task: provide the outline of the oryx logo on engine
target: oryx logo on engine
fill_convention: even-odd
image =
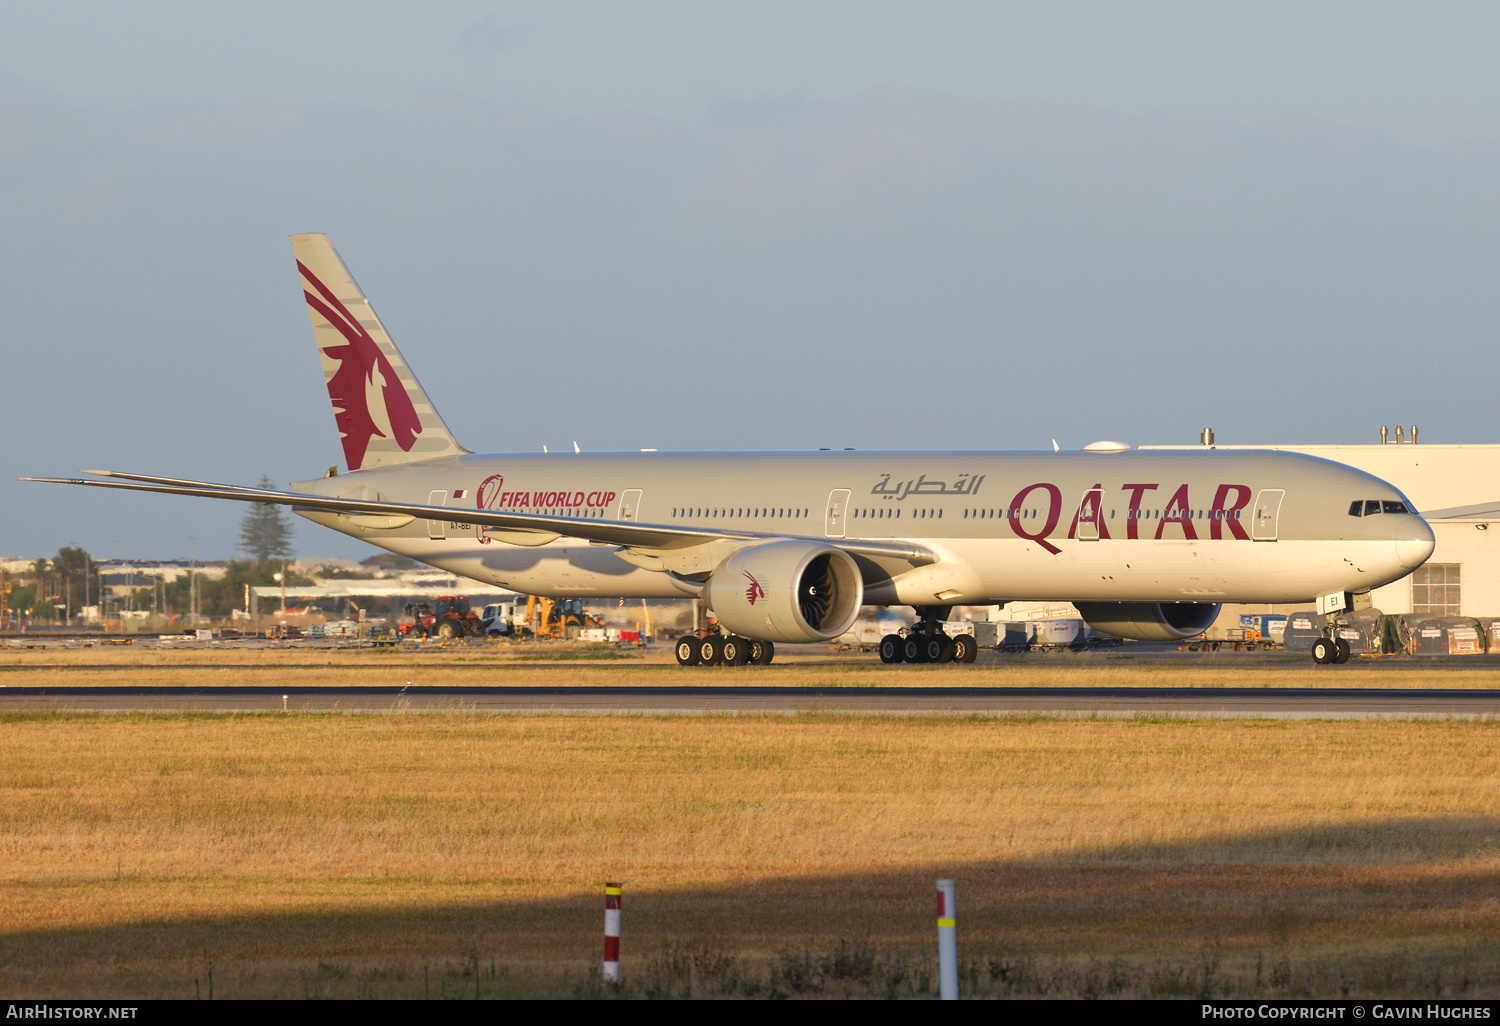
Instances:
[[[751,606],[755,605],[758,599],[766,597],[762,586],[755,576],[748,571],[744,571],[743,575],[750,583],[746,590],[746,599]]]

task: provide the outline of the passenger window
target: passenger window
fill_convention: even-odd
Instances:
[[[1365,515],[1368,516],[1381,513],[1381,504],[1379,500],[1367,500],[1365,503]]]
[[[1384,513],[1404,514],[1408,512],[1404,503],[1398,501],[1386,500],[1382,503]]]

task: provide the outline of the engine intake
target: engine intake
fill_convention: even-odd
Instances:
[[[1127,639],[1146,641],[1177,641],[1197,635],[1208,629],[1217,617],[1222,605],[1217,603],[1097,603],[1074,603],[1080,614],[1091,627],[1099,631]]]
[[[740,550],[722,563],[708,580],[707,601],[723,628],[750,639],[806,643],[824,641],[843,635],[854,623],[863,601],[863,581],[857,565],[849,554],[831,545],[800,541],[769,542]]]

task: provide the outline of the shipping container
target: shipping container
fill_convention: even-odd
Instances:
[[[1081,619],[1051,619],[1031,622],[1032,645],[1039,647],[1057,648],[1083,645],[1085,638],[1085,625]]]
[[[1310,651],[1315,641],[1324,636],[1323,617],[1314,611],[1289,613],[1283,633],[1283,646],[1290,651]]]
[[[1416,626],[1414,652],[1421,655],[1472,655],[1484,653],[1484,638],[1477,620],[1464,617],[1438,617],[1422,619]]]

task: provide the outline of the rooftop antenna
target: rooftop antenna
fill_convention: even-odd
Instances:
[[[1395,444],[1400,445],[1403,441],[1403,431],[1402,426],[1398,424],[1395,427]]]
[[[1416,425],[1412,425],[1410,430],[1411,432],[1411,444],[1417,444],[1417,439],[1418,429]]]
[[[1380,429],[1381,445],[1387,445],[1388,431],[1387,426],[1382,425]]]

